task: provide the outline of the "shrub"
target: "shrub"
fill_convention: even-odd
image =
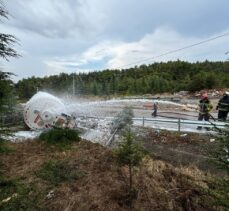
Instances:
[[[51,129],[42,133],[41,134],[39,138],[47,143],[52,145],[56,145],[61,147],[65,147],[68,146],[74,142],[76,142],[80,141],[80,138],[78,132],[75,130],[67,128],[53,128]]]

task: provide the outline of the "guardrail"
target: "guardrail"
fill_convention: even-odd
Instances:
[[[180,102],[182,98],[177,96],[171,97],[155,97],[151,96],[153,97],[124,97],[120,99],[136,100],[142,99],[155,100],[159,100],[163,101],[167,100],[166,101],[168,100],[174,102]]]
[[[144,117],[140,118],[133,118],[134,121],[142,121],[142,126],[145,126],[146,121],[147,122],[151,122],[168,123],[177,124],[177,128],[180,133],[182,124],[190,125],[194,125],[202,127],[210,128],[214,128],[215,127],[220,129],[225,128],[225,127],[227,124],[223,122],[217,122],[199,121],[188,120],[178,119],[162,119],[156,118],[158,119],[151,118],[147,118]]]
[[[146,123],[154,122],[155,123],[165,123],[176,124],[177,126],[177,131],[180,132],[181,130],[182,125],[194,125],[198,127],[212,128],[216,128],[221,129],[225,128],[225,126],[229,124],[229,123],[221,122],[214,122],[202,121],[198,121],[179,119],[158,118],[154,118],[138,117],[140,118],[135,117],[131,119],[134,121],[137,121],[142,122],[142,126],[145,127],[146,125]],[[112,120],[116,117],[105,117],[87,116],[82,116],[81,117],[88,118],[103,119]]]

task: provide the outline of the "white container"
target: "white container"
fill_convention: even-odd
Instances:
[[[65,106],[62,102],[61,100],[54,96],[45,92],[39,92],[33,96],[25,105],[23,114],[25,123],[29,126],[28,127],[34,130],[44,129],[47,128],[52,127],[55,123],[60,117],[62,113],[66,113]]]

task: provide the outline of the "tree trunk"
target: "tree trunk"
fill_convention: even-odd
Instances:
[[[131,195],[132,187],[132,166],[133,165],[129,164],[129,192]]]

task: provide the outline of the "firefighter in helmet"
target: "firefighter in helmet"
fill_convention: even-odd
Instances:
[[[205,93],[201,96],[201,100],[199,102],[199,115],[198,119],[199,121],[206,120],[204,121],[209,121],[210,115],[210,111],[211,111],[213,107],[208,97],[208,95],[209,94]],[[200,129],[203,128],[199,126],[197,129]]]
[[[226,121],[229,110],[229,92],[225,92],[222,98],[220,99],[216,108],[217,111],[218,109],[218,120],[221,121]]]

